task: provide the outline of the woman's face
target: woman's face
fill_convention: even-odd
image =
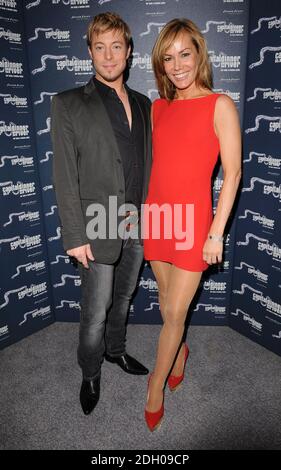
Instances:
[[[187,92],[189,94],[196,89],[195,80],[197,76],[199,59],[198,54],[189,34],[184,32],[176,37],[170,47],[166,50],[163,58],[164,64],[164,69],[169,80],[174,84],[177,89],[177,97],[184,97]]]

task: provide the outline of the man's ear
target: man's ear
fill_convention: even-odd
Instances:
[[[126,57],[126,59],[128,59],[130,55],[131,51],[131,46],[129,46],[128,49]]]
[[[93,60],[91,49],[88,45],[88,52],[90,56],[91,59]]]

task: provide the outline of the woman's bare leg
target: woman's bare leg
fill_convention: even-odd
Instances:
[[[165,321],[164,314],[165,316],[165,306],[168,288],[169,278],[170,272],[172,265],[171,263],[160,261],[151,261],[151,267],[155,277],[157,281],[159,302],[160,310],[163,321]],[[184,359],[185,350],[184,349],[184,343],[180,344],[178,352],[177,352],[171,374],[177,376],[181,375],[182,371],[182,366]]]
[[[151,266],[152,270],[157,282],[158,290],[159,303],[161,315],[164,323],[165,319],[165,307],[166,299],[168,288],[169,278],[172,266],[171,264],[166,262],[160,261],[151,261]]]
[[[173,363],[183,337],[185,322],[189,306],[198,288],[202,274],[202,272],[194,272],[183,270],[172,265],[170,268],[168,284],[163,313],[164,324],[161,330],[159,339],[157,357],[153,375],[150,384],[149,400],[145,408],[149,411],[156,411],[161,407],[163,396],[162,390]]]

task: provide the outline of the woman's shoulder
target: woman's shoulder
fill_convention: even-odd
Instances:
[[[230,107],[235,106],[234,102],[230,96],[224,93],[213,93],[217,98],[217,102],[219,106],[224,107]]]
[[[152,104],[152,113],[158,112],[158,109],[161,113],[161,109],[167,105],[167,100],[162,98],[158,98],[154,100]]]
[[[232,98],[226,94],[220,93],[221,94],[217,94],[217,98],[215,108],[215,122],[219,121],[223,122],[228,120],[229,119],[237,119],[238,115],[238,111],[236,106]]]
[[[166,103],[167,101],[166,99],[162,98],[157,98],[153,101],[152,105],[154,106],[158,106],[159,104]]]

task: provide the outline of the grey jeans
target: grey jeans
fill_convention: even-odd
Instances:
[[[112,356],[119,356],[125,353],[126,331],[126,324],[130,301],[134,292],[143,258],[143,249],[138,240],[129,239],[124,241],[120,256],[117,262],[113,265],[97,263],[88,259],[89,269],[84,268],[83,265],[79,265],[79,271],[81,278],[82,293],[79,338],[79,342],[77,354],[79,364],[82,369],[83,378],[88,381],[99,375],[101,366],[105,352]]]

